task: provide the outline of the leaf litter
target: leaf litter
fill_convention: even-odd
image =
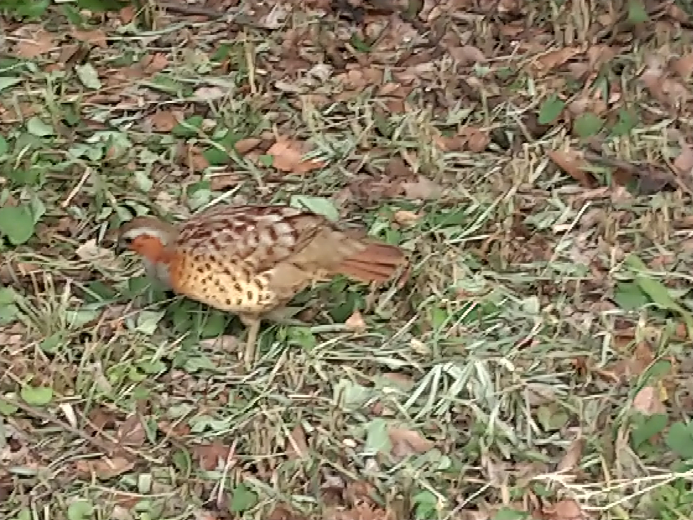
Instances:
[[[23,517],[33,470],[47,472],[85,498],[92,479],[121,494],[93,506],[103,516],[131,518],[147,504],[169,516],[363,519],[457,517],[589,518],[596,509],[622,516],[660,517],[665,497],[677,493],[676,478],[655,480],[643,468],[668,476],[689,457],[690,433],[681,407],[692,394],[686,356],[691,208],[690,54],[688,17],[675,3],[658,9],[633,1],[623,13],[598,6],[591,12],[515,2],[403,2],[311,1],[245,5],[211,0],[194,4],[172,3],[98,14],[57,6],[30,23],[7,19],[7,41],[16,59],[0,81],[1,206],[24,208],[21,237],[13,218],[1,222],[3,267],[0,271],[0,336],[8,340],[0,358],[0,412],[7,431],[0,455],[22,471],[0,472],[1,511],[9,518]],[[250,378],[238,373],[234,358],[240,340],[234,320],[156,291],[107,243],[108,231],[134,215],[157,211],[174,220],[213,202],[287,202],[296,199],[329,202],[333,213],[407,249],[415,260],[405,281],[370,294],[336,282],[310,291],[327,297],[297,302],[309,324],[273,324],[263,331],[263,359]],[[68,496],[41,504],[60,517]],[[156,317],[145,326],[122,326],[131,316]],[[636,253],[642,267],[625,259]],[[182,500],[160,500],[180,492]],[[87,164],[94,173],[80,180]]]

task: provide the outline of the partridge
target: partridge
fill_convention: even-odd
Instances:
[[[122,225],[118,233],[118,245],[142,256],[147,272],[163,282],[176,293],[218,309],[237,314],[248,330],[244,358],[248,368],[255,359],[255,347],[261,320],[284,306],[299,292],[315,282],[341,274],[360,282],[382,282],[388,280],[406,260],[401,248],[370,239],[358,238],[318,214],[288,206],[220,206],[210,208],[175,226],[150,216],[137,217]]]

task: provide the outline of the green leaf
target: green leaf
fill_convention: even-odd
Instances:
[[[0,415],[10,416],[17,412],[18,408],[17,406],[4,399],[2,395],[0,395]]]
[[[258,500],[256,493],[255,493],[242,483],[233,488],[231,499],[229,506],[229,510],[234,513],[240,513],[249,510],[257,504]]]
[[[68,520],[84,520],[92,516],[94,509],[93,504],[88,501],[80,500],[69,504],[67,511],[67,516]]]
[[[136,320],[136,330],[147,335],[152,335],[156,331],[158,324],[165,315],[165,311],[150,311],[144,310],[139,313]]]
[[[686,424],[682,422],[677,422],[672,424],[666,436],[665,441],[668,447],[677,455],[683,459],[693,459],[693,428],[691,424]]]
[[[551,124],[559,117],[565,106],[565,103],[555,94],[550,94],[540,106],[538,120],[539,124],[544,125]]]
[[[529,515],[529,513],[522,511],[506,507],[502,507],[496,512],[492,518],[492,520],[519,520],[527,518]]]
[[[426,489],[415,494],[413,498],[413,502],[415,505],[415,518],[418,520],[422,520],[437,517],[436,512],[437,512],[438,498],[431,492]]]
[[[661,432],[665,429],[668,421],[668,418],[666,414],[653,414],[653,415],[645,417],[644,422],[633,430],[631,437],[634,449],[637,451],[641,446],[651,438]]]
[[[10,287],[4,287],[0,289],[0,306],[10,305],[15,303],[17,298],[17,293]]]
[[[65,339],[63,334],[60,331],[42,340],[39,344],[39,348],[44,352],[50,354],[55,354],[60,348]]]
[[[33,19],[39,18],[44,15],[47,9],[50,4],[50,0],[34,0],[30,1],[19,1],[10,3],[3,8],[6,9],[13,15],[20,17],[32,18]]]
[[[271,167],[273,163],[273,155],[263,154],[258,158],[261,165],[267,167]]]
[[[612,129],[611,134],[618,137],[628,135],[636,127],[639,122],[639,117],[634,111],[621,108],[618,113],[618,120]]]
[[[27,404],[35,406],[43,406],[51,402],[53,397],[53,390],[49,387],[35,387],[27,385],[22,387],[20,394],[21,397]]]
[[[39,118],[35,116],[29,119],[26,124],[27,131],[32,135],[39,137],[43,137],[50,136],[54,135],[54,130],[52,126],[44,122]]]
[[[77,75],[84,86],[93,90],[97,90],[101,88],[102,84],[99,78],[99,75],[96,69],[89,63],[84,63],[86,64],[76,66],[75,69]]]
[[[374,418],[367,427],[367,434],[365,444],[363,450],[364,454],[371,455],[376,455],[380,453],[389,454],[392,449],[392,444],[388,432],[388,424],[383,418]]]
[[[590,137],[596,135],[600,131],[604,124],[604,120],[593,113],[586,112],[576,118],[573,125],[574,130],[579,137],[584,138]]]
[[[9,150],[9,145],[6,139],[2,136],[0,136],[0,156],[2,156],[6,155]]]
[[[172,134],[177,137],[186,138],[190,137],[197,136],[200,128],[203,122],[203,116],[196,115],[188,118],[182,121],[175,126],[171,131]]]
[[[650,300],[637,284],[632,282],[621,282],[616,286],[614,294],[614,300],[620,309],[631,311],[639,309],[648,304]]]
[[[629,0],[628,5],[628,21],[632,24],[637,24],[647,22],[650,18],[645,7],[644,3],[640,0]]]
[[[80,10],[87,10],[96,13],[111,11],[118,11],[129,4],[129,2],[120,0],[77,0],[77,5]]]
[[[368,388],[352,381],[350,379],[342,378],[335,384],[333,389],[334,401],[338,403],[340,407],[347,411],[354,411],[360,409],[371,396],[373,392]]]
[[[16,246],[26,243],[34,233],[35,227],[34,218],[29,207],[25,205],[15,206],[16,207],[8,206],[0,208],[0,234],[6,236],[10,243]]]
[[[13,86],[21,82],[22,82],[22,78],[2,76],[1,78],[0,76],[0,92]]]
[[[339,213],[334,204],[330,199],[303,195],[293,195],[290,200],[290,205],[300,209],[308,209],[308,210],[325,217],[332,222],[336,222],[339,218]]]

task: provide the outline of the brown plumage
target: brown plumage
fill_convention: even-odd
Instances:
[[[119,244],[134,251],[143,257],[148,273],[160,279],[175,292],[218,309],[236,313],[249,329],[245,357],[247,363],[252,363],[261,318],[285,305],[299,292],[314,282],[340,274],[365,283],[387,281],[406,260],[403,253],[398,247],[366,238],[356,238],[318,214],[286,206],[221,206],[205,210],[177,226],[171,225],[153,217],[136,217],[119,229]]]

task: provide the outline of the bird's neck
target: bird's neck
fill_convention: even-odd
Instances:
[[[153,261],[147,258],[143,257],[143,262],[146,274],[151,278],[157,279],[169,289],[171,289],[169,265],[164,261]]]

